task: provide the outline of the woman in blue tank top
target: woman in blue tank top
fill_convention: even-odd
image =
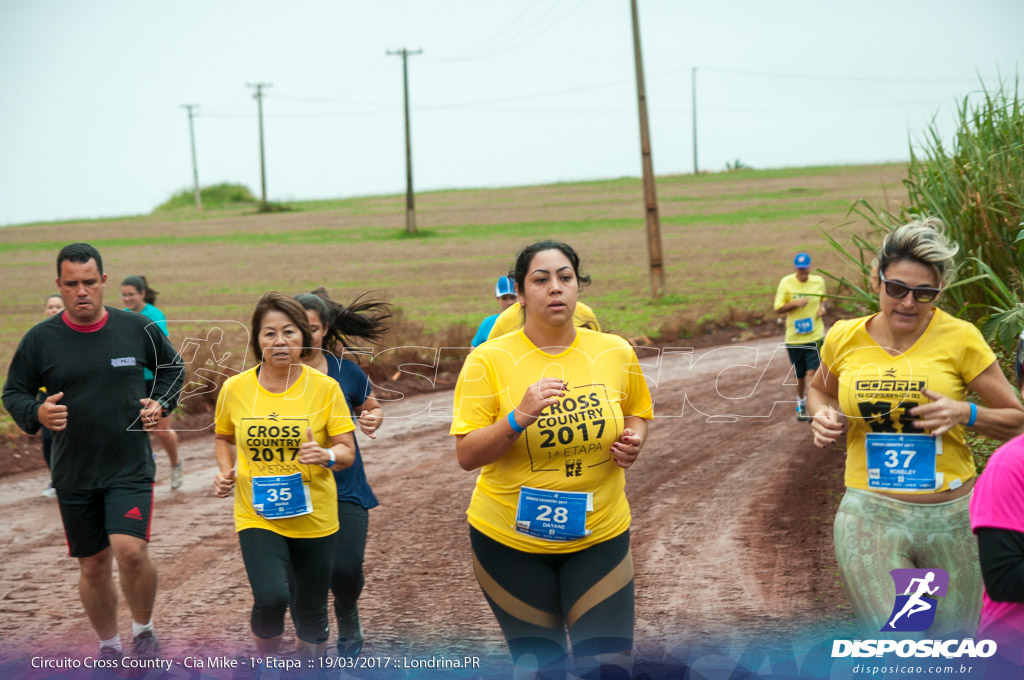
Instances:
[[[166,318],[162,311],[155,306],[158,292],[150,288],[145,276],[128,276],[121,283],[121,296],[125,310],[140,313],[152,320],[166,336],[169,336]],[[179,489],[183,483],[182,462],[178,453],[178,438],[169,413],[161,418],[154,433],[166,452],[171,466],[170,489]],[[144,377],[146,382],[147,393],[152,393],[154,374],[146,368]]]
[[[382,409],[373,394],[369,378],[356,362],[342,356],[349,347],[348,338],[356,337],[375,343],[387,332],[391,316],[389,304],[359,298],[347,307],[330,300],[321,287],[315,294],[299,294],[295,299],[306,309],[313,336],[313,351],[302,361],[337,380],[361,432],[372,439],[382,420]],[[378,502],[367,480],[357,439],[355,449],[355,462],[348,469],[334,472],[338,493],[339,532],[331,578],[331,590],[334,596],[338,632],[337,649],[339,656],[353,658],[360,653],[363,643],[363,633],[357,605],[364,584],[363,565],[368,524],[368,510],[377,506]]]

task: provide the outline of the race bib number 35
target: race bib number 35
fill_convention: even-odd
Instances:
[[[903,490],[935,490],[938,485],[936,470],[936,456],[941,453],[941,437],[935,438],[928,434],[867,433],[866,440],[868,482],[869,488],[876,489]]]
[[[586,515],[593,510],[593,494],[588,492],[557,491],[524,487],[520,489],[515,528],[519,532],[547,540],[558,541],[569,541],[584,537],[591,533],[586,527]]]
[[[303,483],[301,471],[291,475],[281,476],[261,476],[252,478],[253,507],[258,514],[267,519],[284,519],[309,514],[313,511],[308,483]]]

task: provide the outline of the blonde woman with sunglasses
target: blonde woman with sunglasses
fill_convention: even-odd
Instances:
[[[966,427],[998,440],[1007,440],[1024,432],[1024,410],[977,328],[942,311],[935,305],[955,277],[953,259],[957,249],[947,244],[941,220],[931,218],[906,224],[887,235],[873,264],[872,285],[879,295],[879,313],[866,317],[837,322],[826,337],[821,354],[823,370],[817,372],[810,386],[808,399],[815,445],[825,447],[839,441],[846,429],[845,494],[835,519],[834,538],[841,579],[859,624],[868,632],[892,631],[894,584],[889,572],[894,569],[943,569],[949,574],[949,585],[927,634],[931,637],[962,632],[972,635],[978,623],[982,594],[977,545],[972,536],[968,508],[977,473],[963,434]],[[979,395],[981,406],[966,400],[968,390]]]

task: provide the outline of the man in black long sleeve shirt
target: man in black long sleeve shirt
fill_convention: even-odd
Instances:
[[[21,428],[32,434],[44,425],[54,433],[51,470],[71,555],[80,561],[80,595],[88,617],[100,638],[101,656],[118,659],[123,653],[117,627],[117,597],[111,565],[116,558],[124,593],[133,617],[133,652],[140,657],[154,657],[160,650],[151,624],[157,584],[156,569],[148,552],[155,467],[147,430],[155,427],[162,413],[173,409],[182,385],[183,364],[161,331],[145,317],[101,305],[106,281],[100,254],[89,244],[72,244],[63,249],[57,259],[57,283],[66,311],[35,326],[23,338],[13,358],[3,392],[3,404]],[[144,367],[156,373],[153,394],[145,393]],[[42,404],[35,400],[40,386],[50,395]]]

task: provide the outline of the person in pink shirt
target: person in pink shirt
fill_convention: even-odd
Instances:
[[[1009,441],[994,453],[976,484],[970,504],[971,527],[978,539],[980,561],[984,585],[984,593],[978,639],[994,639],[999,644],[999,653],[1019,665],[1024,665],[1024,434]],[[1015,365],[1019,387],[1024,387],[1024,332],[1018,341]]]

